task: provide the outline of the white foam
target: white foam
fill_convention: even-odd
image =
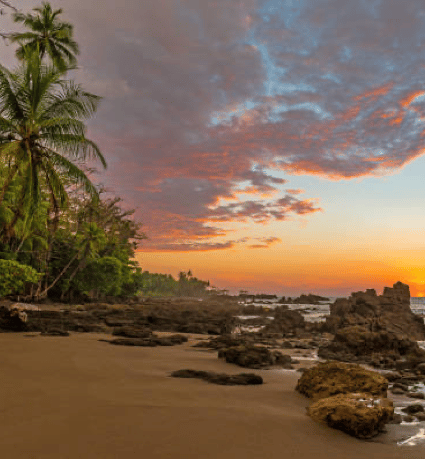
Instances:
[[[421,442],[425,441],[425,429],[421,428],[417,434],[405,440],[397,442],[398,445],[403,446],[403,445],[408,446],[414,446]]]

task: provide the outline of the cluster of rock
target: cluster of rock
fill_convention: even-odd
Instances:
[[[148,329],[131,326],[122,326],[114,329],[112,334],[121,337],[110,340],[103,340],[115,345],[136,346],[145,347],[168,346],[172,346],[182,344],[188,341],[187,336],[180,334],[176,334],[160,337],[152,333],[152,331]]]
[[[371,438],[383,431],[385,424],[392,420],[394,412],[393,403],[387,399],[388,380],[377,373],[365,369],[360,366],[338,362],[326,362],[304,371],[296,387],[297,391],[314,400],[307,410],[308,414],[315,420],[359,438]]]
[[[416,315],[410,310],[410,293],[408,285],[398,282],[391,288],[385,287],[383,295],[378,296],[375,290],[371,289],[361,292],[352,293],[348,299],[338,299],[330,307],[330,314],[327,318],[323,328],[335,335],[333,341],[319,348],[319,357],[326,359],[368,363],[380,368],[396,368],[401,365],[411,368],[425,360],[425,353],[418,345],[416,340],[425,340],[425,326],[423,318]]]
[[[0,332],[10,331],[47,332],[51,330],[59,330],[75,332],[110,332],[113,327],[128,325],[142,327],[153,330],[181,333],[194,333],[218,335],[222,333],[230,333],[234,326],[235,321],[234,316],[242,312],[242,306],[238,305],[236,301],[221,301],[217,300],[201,301],[194,299],[151,299],[131,306],[125,305],[111,305],[104,303],[96,303],[88,304],[78,308],[66,308],[60,309],[56,307],[50,309],[17,311],[10,304],[0,307]]]
[[[322,302],[326,302],[329,301],[329,298],[309,293],[310,294],[302,294],[294,299],[290,297],[286,298],[285,296],[281,297],[278,302],[280,303],[287,304],[309,304],[318,305],[322,303]]]
[[[242,373],[234,375],[199,370],[185,369],[183,370],[178,370],[171,373],[171,377],[184,378],[194,378],[204,380],[211,383],[221,385],[259,385],[264,383],[262,377],[253,373]]]

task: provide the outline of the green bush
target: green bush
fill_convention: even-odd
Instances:
[[[96,294],[117,296],[120,295],[123,281],[123,265],[120,260],[114,257],[103,257],[91,261],[87,264],[86,268],[80,272],[76,281],[76,286],[83,292],[87,293],[93,290]]]
[[[28,265],[24,265],[12,260],[0,259],[0,297],[2,297],[14,294],[24,294],[26,286],[32,283],[34,284],[38,282],[41,276],[37,271]]]

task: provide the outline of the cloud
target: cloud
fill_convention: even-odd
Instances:
[[[248,245],[248,248],[253,249],[265,248],[269,248],[273,244],[282,242],[281,238],[275,237],[269,237],[265,238],[257,238],[257,240],[261,242],[259,243]]]
[[[336,181],[391,173],[423,154],[425,131],[425,68],[423,54],[425,39],[425,7],[419,2],[398,0],[354,2],[350,0],[280,1],[244,0],[219,2],[211,0],[164,0],[126,1],[117,14],[116,0],[104,0],[101,9],[95,0],[67,0],[64,16],[75,24],[76,39],[81,45],[80,69],[73,74],[88,89],[105,97],[97,115],[89,125],[89,134],[100,146],[111,167],[101,180],[134,207],[150,239],[144,243],[145,250],[212,250],[242,244],[225,225],[234,222],[251,221],[264,225],[274,221],[282,222],[321,211],[317,197],[310,198],[309,191],[290,189],[291,175],[312,174]],[[37,5],[35,0],[22,0],[20,6],[25,10]],[[11,61],[8,47],[6,61]]]

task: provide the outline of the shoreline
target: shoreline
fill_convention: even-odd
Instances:
[[[218,386],[197,380],[181,380],[168,377],[172,371],[186,368],[239,374],[242,368],[217,360],[217,353],[189,347],[198,336],[189,333],[190,341],[180,346],[153,348],[133,348],[109,345],[98,340],[110,335],[78,332],[67,337],[31,336],[27,333],[2,333],[0,343],[4,351],[0,357],[3,375],[0,381],[0,405],[2,412],[0,435],[3,455],[9,459],[115,458],[119,457],[161,459],[197,458],[226,459],[242,457],[251,459],[293,457],[304,459],[357,459],[361,457],[395,459],[408,454],[410,459],[423,458],[423,446],[399,446],[387,443],[391,438],[391,430],[371,441],[362,441],[314,422],[306,414],[305,409],[309,401],[293,390],[300,373],[283,370],[255,370],[263,377],[265,384],[261,386]]]

